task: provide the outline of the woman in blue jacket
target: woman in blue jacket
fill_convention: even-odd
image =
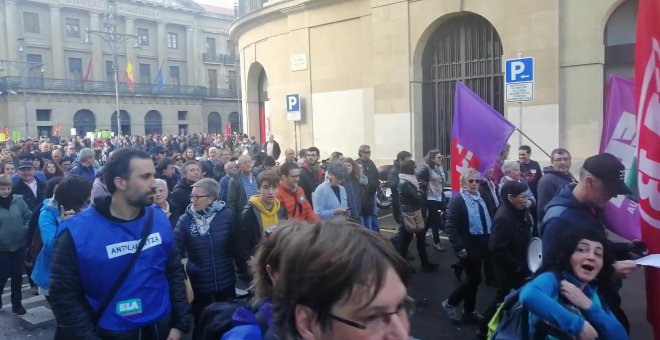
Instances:
[[[341,185],[348,176],[348,169],[340,162],[333,162],[328,164],[326,171],[327,180],[319,185],[312,194],[313,207],[316,214],[322,219],[346,218],[350,216],[351,206],[352,202],[348,200],[348,196],[345,187]]]
[[[575,337],[580,339],[625,340],[628,336],[624,328],[610,310],[602,297],[605,292],[612,289],[614,261],[604,235],[600,232],[584,228],[579,228],[552,246],[549,255],[545,258],[538,275],[521,290],[520,299],[523,305],[529,309],[529,324],[530,338],[551,339],[565,337]]]

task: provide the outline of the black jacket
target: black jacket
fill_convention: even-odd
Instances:
[[[235,239],[234,216],[232,211],[226,207],[217,212],[210,223],[210,228],[206,234],[202,236],[193,224],[194,220],[191,214],[187,212],[181,216],[175,228],[174,232],[178,251],[189,259],[185,268],[195,293],[210,294],[233,288],[235,284],[235,278],[233,262],[236,252],[234,248]]]
[[[19,178],[18,182],[13,183],[12,193],[18,195],[22,195],[24,200],[28,206],[30,210],[34,212],[35,208],[40,205],[43,201],[45,197],[45,192],[47,187],[47,183],[39,181],[35,176],[35,180],[37,183],[37,195],[35,196],[33,192],[27,184],[26,184]]]
[[[360,216],[367,216],[371,215],[371,212],[367,212],[363,207],[365,206],[363,203],[366,196],[364,192],[366,188],[358,180],[352,177],[343,182],[342,185],[345,187],[348,198],[348,203],[350,210],[350,218],[357,220],[360,220]],[[372,207],[372,204],[367,205]]]
[[[485,203],[491,218],[495,215],[498,208],[498,202],[491,191],[488,184],[485,180],[481,180],[479,184],[479,192],[481,196]],[[498,189],[496,184],[495,187],[495,195],[498,195]]]
[[[312,194],[316,189],[324,180],[324,172],[323,168],[319,165],[319,170],[315,173],[306,161],[301,167],[299,185],[303,190],[305,194],[307,201],[313,206]]]
[[[278,142],[274,141],[273,140],[273,144],[272,157],[276,160],[277,160],[281,154],[281,150]],[[267,142],[263,144],[262,149],[263,152],[267,152],[267,146],[268,142]]]
[[[167,177],[159,173],[156,174],[156,178],[162,179],[166,181],[168,188],[168,193],[172,193],[175,187],[181,179],[181,174],[180,174],[177,169],[171,177]]]
[[[379,177],[379,173],[377,168],[374,162],[370,159],[365,161],[360,158],[356,160],[357,163],[362,165],[363,173],[368,177],[367,189],[366,194],[369,196],[373,196],[376,192],[380,184]]]
[[[493,222],[489,243],[489,247],[496,271],[496,277],[502,286],[506,287],[517,288],[521,286],[524,281],[530,274],[527,264],[527,250],[531,235],[532,222],[525,216],[529,216],[525,210],[518,210],[509,203],[505,201],[498,209]]]
[[[528,185],[535,198],[537,197],[538,190],[537,192],[538,183],[542,177],[543,173],[538,162],[531,159],[529,164],[520,163],[521,174],[525,181]]]
[[[419,209],[425,209],[426,205],[426,201],[425,198],[417,188],[411,183],[407,181],[400,181],[398,187],[398,195],[400,200],[401,210],[403,212],[411,212],[415,211]]]
[[[238,273],[243,276],[249,276],[249,268],[247,262],[254,253],[257,246],[263,237],[264,231],[262,226],[261,215],[258,209],[248,202],[244,207],[239,217],[239,221],[235,240],[237,255],[236,265]],[[278,212],[278,220],[282,221],[287,219],[287,212],[285,207],[282,203]]]
[[[194,183],[189,183],[185,178],[181,178],[174,187],[169,198],[177,207],[183,211],[186,209],[191,202],[190,197],[192,190],[192,184]]]
[[[159,334],[168,334],[171,328],[176,328],[185,333],[189,332],[192,319],[186,299],[185,286],[181,283],[184,279],[184,273],[179,254],[175,249],[167,262],[166,269],[166,276],[169,283],[170,297],[172,308],[169,318],[163,318],[150,325],[130,331],[109,333],[98,329],[94,321],[95,312],[87,301],[81,279],[81,275],[94,275],[94,273],[81,273],[78,266],[78,256],[74,242],[68,229],[65,229],[58,237],[53,251],[51,269],[50,302],[57,320],[59,330],[65,339],[137,339],[137,334],[141,332],[152,332],[156,329]],[[107,310],[111,310],[114,306],[109,306]]]
[[[468,258],[478,258],[487,254],[488,250],[489,235],[474,235],[469,232],[469,220],[467,207],[462,195],[457,195],[450,199],[447,209],[446,216],[446,226],[450,236],[450,241],[457,254],[461,249],[466,249]],[[485,214],[488,212],[482,212]]]
[[[398,161],[394,161],[394,165],[388,174],[388,183],[391,191],[392,205],[393,219],[398,223],[402,223],[401,208],[400,203],[400,199],[398,191],[399,181],[400,165]]]
[[[236,218],[238,219],[244,206],[248,203],[248,197],[245,191],[243,184],[242,176],[241,172],[236,173],[238,174],[233,175],[229,181],[228,185],[227,194],[227,199],[226,203],[229,209],[231,209],[234,213]],[[256,183],[256,176],[254,176],[254,180]]]

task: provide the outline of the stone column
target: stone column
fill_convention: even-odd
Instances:
[[[53,77],[57,79],[63,79],[66,77],[68,65],[65,61],[63,43],[63,20],[62,22],[60,7],[55,5],[50,5],[51,41],[52,51],[52,65],[51,65]]]
[[[92,72],[89,80],[102,81],[106,81],[105,72],[105,61],[103,58],[102,49],[103,51],[103,40],[96,34],[90,34],[89,38],[92,43],[90,46],[91,47],[92,67]],[[100,13],[96,12],[89,12],[90,20],[90,30],[95,31],[101,31],[100,17]]]
[[[6,37],[4,41],[0,42],[0,59],[8,59],[8,53],[7,44],[4,42],[9,39],[5,25],[0,25],[0,37]],[[6,15],[5,6],[0,6],[0,18],[6,18]]]
[[[188,83],[185,85],[192,86],[196,86],[200,85],[196,81],[197,77],[196,73],[199,66],[196,67],[197,64],[202,64],[201,62],[197,63],[195,58],[199,57],[198,56],[195,51],[195,43],[196,39],[194,38],[197,34],[197,30],[196,26],[190,26],[186,31],[187,57],[186,55],[187,75]]]
[[[18,10],[16,4],[16,0],[5,0],[6,7],[5,11],[6,29],[6,40],[7,42],[6,47],[7,59],[12,60],[16,59],[17,53],[17,44],[16,39],[20,37],[17,32],[18,26]],[[8,75],[12,75],[12,72],[8,66],[6,74]]]

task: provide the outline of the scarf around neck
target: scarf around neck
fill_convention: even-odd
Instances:
[[[486,206],[484,200],[481,198],[479,193],[473,194],[465,189],[461,189],[460,194],[463,198],[467,207],[469,222],[469,232],[473,235],[484,235],[484,227],[482,224],[481,216],[479,207],[481,206],[486,224],[485,229],[488,235],[491,233],[492,222]]]
[[[399,175],[399,179],[402,181],[406,181],[412,184],[419,190],[420,188],[418,179],[413,175],[400,173]]]
[[[210,223],[214,217],[216,213],[222,210],[225,206],[224,202],[216,200],[204,210],[199,212],[194,210],[192,203],[187,207],[186,211],[191,215],[193,219],[191,229],[195,229],[195,227],[201,236],[205,236],[208,232],[210,228]]]

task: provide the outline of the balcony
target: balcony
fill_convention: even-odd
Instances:
[[[88,81],[65,79],[60,79],[33,77],[26,78],[11,76],[0,77],[0,91],[4,92],[9,90],[18,91],[28,90],[33,92],[44,91],[67,92],[78,92],[92,94],[115,94],[115,89],[114,82],[106,81]],[[125,95],[143,95],[158,96],[162,95],[179,97],[202,98],[218,98],[237,99],[237,94],[235,89],[219,89],[215,88],[211,89],[201,86],[187,86],[165,85],[160,90],[155,84],[148,84],[136,83],[133,90],[129,89],[125,82],[119,82],[119,93]]]
[[[234,55],[218,54],[208,52],[204,52],[202,58],[203,56],[203,62],[208,63],[212,63],[223,64],[229,66],[238,66],[239,62]]]
[[[239,18],[254,11],[261,9],[268,0],[239,0],[236,9],[235,7],[235,12]]]

